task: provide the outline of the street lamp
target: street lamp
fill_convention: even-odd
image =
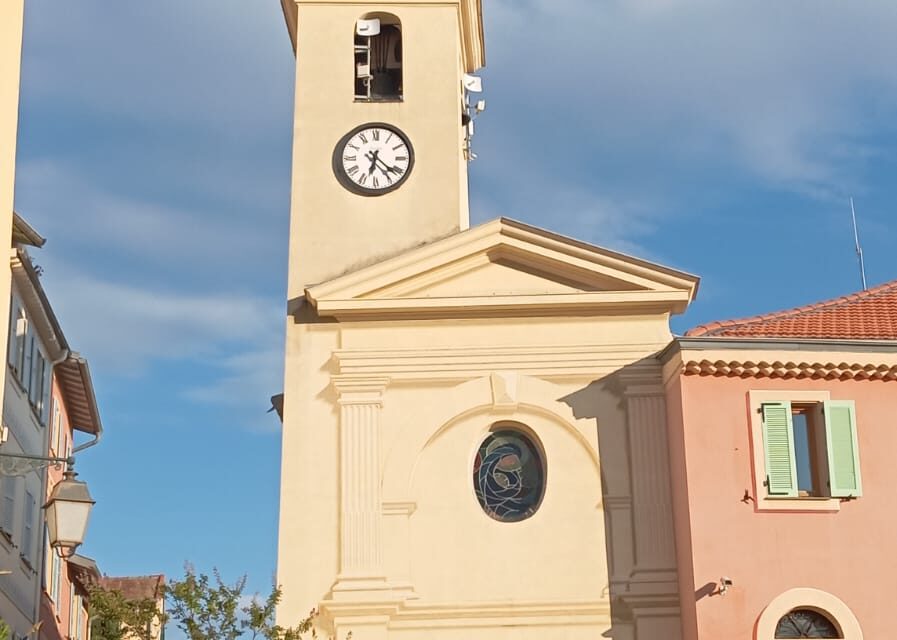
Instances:
[[[74,457],[62,458],[40,456],[24,454],[0,453],[0,475],[21,475],[48,466],[66,464],[66,470],[61,481],[55,485],[45,506],[48,536],[50,544],[62,558],[70,558],[84,541],[90,512],[95,502],[91,497],[86,483],[78,480],[74,468]]]
[[[70,558],[84,541],[90,513],[95,502],[91,497],[86,483],[78,479],[71,462],[64,474],[63,480],[55,485],[45,506],[50,547],[54,547],[61,558]]]

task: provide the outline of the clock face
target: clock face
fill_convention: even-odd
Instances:
[[[414,159],[412,146],[407,137],[397,128],[381,123],[371,123],[359,127],[350,132],[339,141],[334,151],[333,168],[338,181],[346,188],[359,195],[374,196],[385,194],[398,188],[407,180],[413,167]]]

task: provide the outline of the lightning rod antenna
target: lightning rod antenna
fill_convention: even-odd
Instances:
[[[860,243],[853,197],[851,197],[850,202],[854,235],[855,239],[855,249],[859,265],[863,291],[868,290],[864,262],[863,250]]]

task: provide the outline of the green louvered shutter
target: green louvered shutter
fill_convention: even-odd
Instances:
[[[767,476],[768,492],[770,496],[798,497],[796,462],[795,464],[791,403],[787,402],[767,403],[762,404],[763,426],[763,434]]]
[[[862,486],[858,450],[854,401],[825,401],[824,410],[830,481],[830,491],[832,497],[857,497],[862,495]]]

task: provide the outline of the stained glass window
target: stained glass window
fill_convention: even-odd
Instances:
[[[816,611],[808,609],[798,609],[790,612],[780,619],[776,628],[775,639],[808,638],[820,638],[833,639],[842,637],[835,626],[827,617]]]
[[[524,520],[535,513],[543,496],[545,470],[539,451],[531,439],[520,431],[512,429],[501,429],[491,432],[480,447],[474,464],[473,478],[476,495],[481,507],[491,517],[502,522],[516,522]]]

